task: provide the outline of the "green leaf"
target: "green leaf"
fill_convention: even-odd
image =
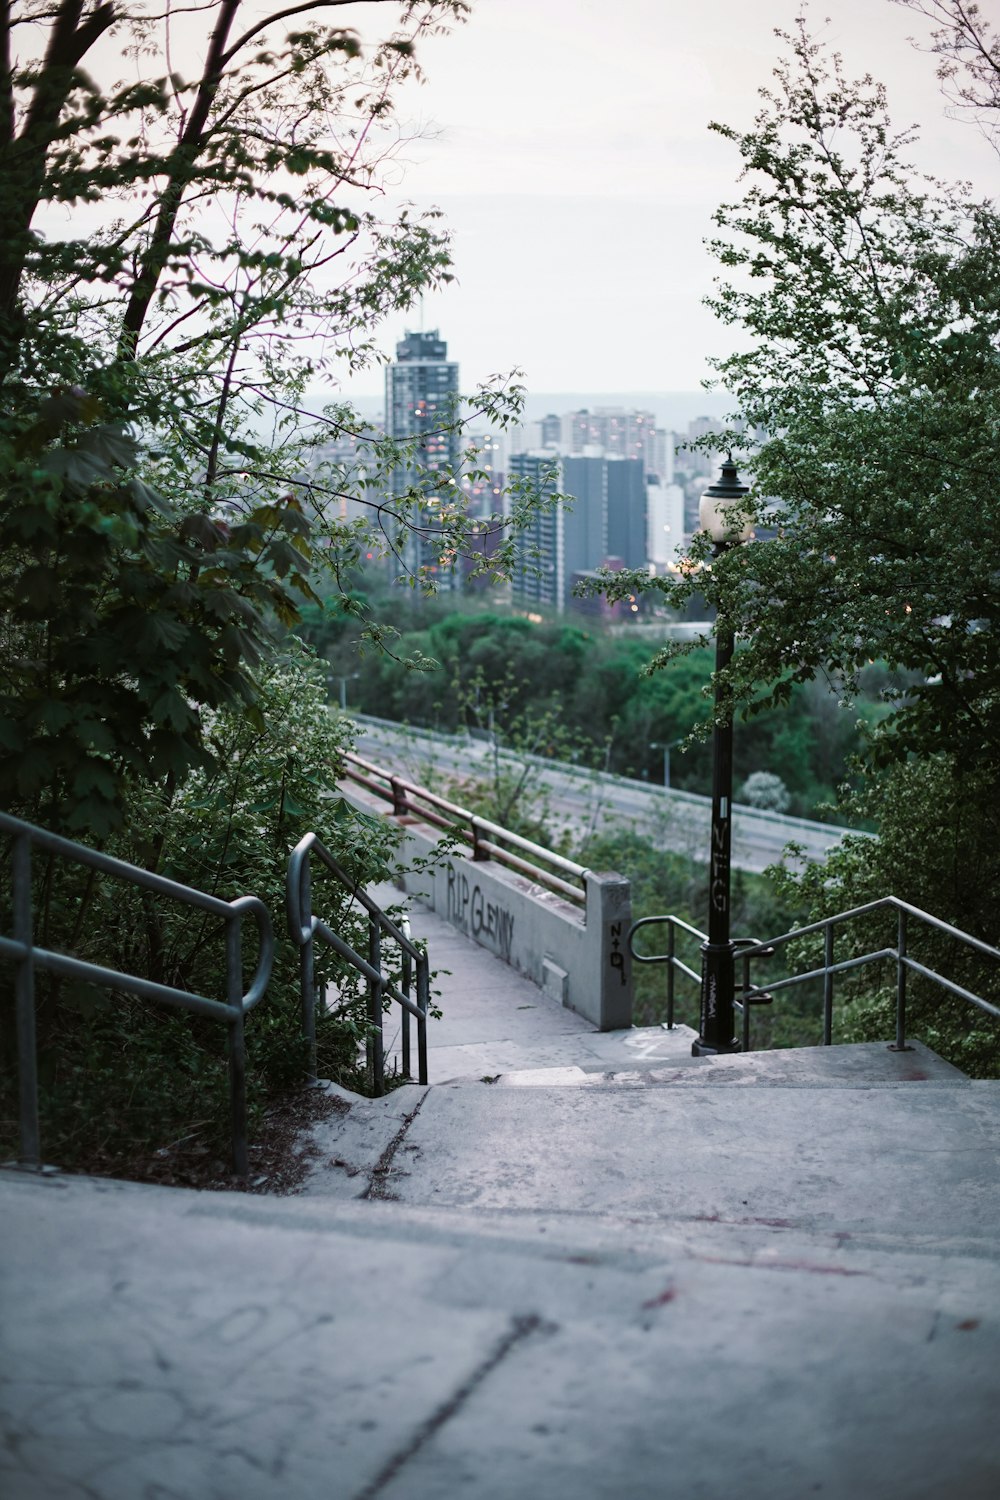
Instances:
[[[189,730],[196,722],[196,715],[189,704],[177,689],[171,687],[157,696],[150,706],[151,717],[154,723],[163,725],[181,732]]]

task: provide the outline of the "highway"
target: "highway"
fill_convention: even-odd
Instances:
[[[514,768],[531,762],[530,787],[545,800],[551,825],[569,832],[576,850],[590,833],[635,829],[659,848],[680,852],[707,864],[710,844],[710,798],[577,768],[535,757],[509,755],[501,749],[499,756]],[[358,729],[356,752],[382,768],[461,802],[454,784],[464,778],[486,779],[491,773],[492,747],[483,740],[432,733],[353,714]],[[801,846],[808,861],[822,861],[848,830],[810,821],[733,805],[732,867],[756,873],[781,860],[785,846],[792,841]]]

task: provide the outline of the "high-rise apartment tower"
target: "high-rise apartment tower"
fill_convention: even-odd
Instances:
[[[410,534],[405,551],[405,561],[409,569],[430,568],[441,571],[440,586],[455,582],[455,573],[440,562],[432,540],[434,512],[444,486],[458,473],[461,447],[460,434],[453,426],[458,416],[459,375],[457,362],[447,360],[447,344],[436,331],[408,332],[397,345],[395,362],[385,367],[386,434],[399,441],[416,440],[410,460],[399,465],[393,474],[392,489],[396,497],[414,489],[423,497],[410,516],[414,525],[424,530]],[[435,477],[440,471],[442,476],[440,484]]]

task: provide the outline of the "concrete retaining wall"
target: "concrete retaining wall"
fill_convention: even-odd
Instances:
[[[632,1025],[633,981],[626,940],[631,920],[630,883],[617,874],[589,873],[586,878],[586,912],[494,861],[476,861],[448,853],[420,873],[401,876],[400,885],[481,946],[488,949],[601,1030],[628,1028]],[[392,818],[401,831],[401,860],[405,867],[433,856],[438,844],[434,831],[407,818]]]

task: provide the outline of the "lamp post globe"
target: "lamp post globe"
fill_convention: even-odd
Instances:
[[[750,539],[753,532],[743,504],[750,488],[739,480],[737,466],[729,453],[722,464],[719,480],[704,491],[699,502],[699,514],[700,528],[709,533],[718,551]]]
[[[731,696],[723,677],[733,655],[734,637],[731,625],[720,616],[716,622],[715,719],[713,730],[712,795],[708,938],[702,949],[700,1032],[691,1049],[695,1056],[729,1053],[739,1050],[739,1042],[734,1038],[735,948],[730,931],[731,833],[733,765],[733,734]],[[739,481],[737,469],[730,454],[722,465],[720,479],[702,494],[699,510],[701,526],[713,538],[716,558],[752,535],[743,502],[750,489]]]

